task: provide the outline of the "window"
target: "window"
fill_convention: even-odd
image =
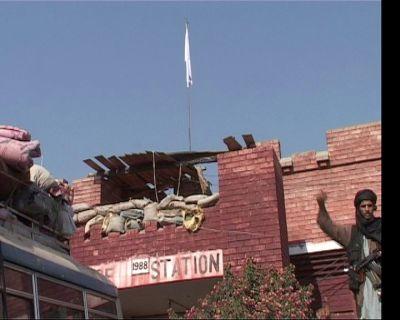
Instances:
[[[89,309],[93,309],[99,311],[106,312],[112,314],[117,314],[116,306],[114,301],[89,293],[87,293],[87,301],[88,307]]]
[[[3,269],[4,273],[4,277],[5,291],[0,282],[0,319],[5,317],[3,311],[7,313],[7,318],[14,319],[34,319],[36,315],[43,319],[85,319],[84,299],[87,298],[87,303],[90,319],[117,319],[117,314],[116,301],[112,299],[93,292],[88,293],[86,289],[80,287],[63,281],[52,278],[6,262]],[[3,294],[5,298],[3,303],[2,296]]]
[[[71,319],[80,319],[84,318],[83,297],[83,291],[72,287],[68,285],[64,285],[58,282],[47,279],[44,279],[44,276],[38,276],[37,278],[39,301],[40,301],[39,306],[40,318]]]
[[[9,319],[33,319],[34,317],[34,311],[33,300],[31,299],[7,294],[6,297],[7,314]]]
[[[26,273],[5,267],[4,270],[5,281],[6,287],[12,289],[20,291],[27,293],[31,293],[33,292],[32,287],[32,278],[31,274]]]
[[[23,319],[34,318],[33,290],[32,287],[32,275],[29,273],[7,267],[4,267],[4,277],[6,289],[6,296],[5,294],[6,301],[7,317],[13,319]]]
[[[85,318],[84,311],[82,310],[78,310],[59,305],[44,302],[40,302],[40,308],[39,306],[41,319],[51,318],[52,319],[83,319]]]
[[[40,297],[45,297],[53,299],[83,306],[83,295],[82,291],[69,287],[50,281],[44,279],[38,276],[38,292]]]
[[[93,313],[90,313],[89,311],[89,319],[115,319],[115,317],[111,317],[111,316],[108,317],[102,314],[101,315]]]

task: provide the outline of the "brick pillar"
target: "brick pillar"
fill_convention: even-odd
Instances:
[[[113,185],[107,180],[106,180],[101,176],[92,176],[73,181],[74,195],[74,204],[81,203],[86,203],[90,205],[98,205],[112,203],[116,203],[122,201],[121,194],[121,189]]]
[[[219,207],[223,216],[221,227],[232,230],[228,239],[228,252],[235,251],[239,260],[235,261],[228,261],[235,266],[243,265],[243,259],[252,256],[260,263],[266,265],[273,265],[279,268],[289,263],[287,232],[284,202],[284,196],[280,164],[274,151],[271,146],[260,146],[260,147],[231,152],[218,156],[220,199]]]

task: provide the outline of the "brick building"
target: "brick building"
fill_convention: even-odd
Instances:
[[[192,233],[180,226],[172,225],[161,227],[154,221],[146,222],[144,231],[130,230],[124,234],[112,233],[102,237],[100,225],[93,225],[89,237],[85,237],[83,227],[79,228],[70,243],[71,253],[78,261],[95,268],[113,280],[119,289],[124,317],[154,316],[164,314],[169,305],[178,311],[191,306],[200,297],[204,295],[223,274],[222,265],[230,264],[235,272],[240,271],[247,257],[253,256],[260,264],[281,267],[291,262],[296,266],[296,275],[301,283],[311,283],[315,286],[314,309],[328,304],[333,318],[355,318],[355,302],[347,284],[347,276],[344,272],[346,257],[344,250],[321,231],[316,223],[317,206],[315,196],[319,189],[324,189],[328,195],[327,207],[334,221],[341,223],[355,223],[353,197],[360,188],[372,188],[378,195],[378,215],[380,215],[381,183],[381,122],[365,124],[327,131],[327,151],[309,151],[281,159],[280,144],[278,140],[261,142],[250,148],[217,154],[220,199],[215,206],[204,209],[205,219],[199,231]],[[75,192],[75,203],[87,203],[95,205],[119,202],[129,198],[129,193],[112,179],[99,167],[96,174],[74,182]],[[146,275],[131,275],[129,262],[145,257],[162,262],[156,278],[151,279]],[[183,272],[177,276],[176,263],[180,258],[191,265],[189,275]],[[171,267],[166,263],[175,262],[173,273],[175,277],[168,276]]]

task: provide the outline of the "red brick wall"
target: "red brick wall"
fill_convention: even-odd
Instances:
[[[327,131],[327,138],[329,157],[329,168],[318,168],[315,151],[292,155],[293,166],[290,173],[283,175],[285,198],[285,204],[288,229],[289,243],[294,243],[304,241],[318,242],[330,240],[319,228],[316,222],[318,207],[314,197],[321,188],[328,193],[327,208],[333,220],[339,223],[354,223],[354,217],[355,211],[353,203],[355,193],[360,189],[369,188],[375,191],[378,196],[378,208],[377,215],[380,216],[381,192],[381,126],[379,122]]]
[[[327,141],[329,156],[328,166],[322,166],[318,164],[316,151],[312,151],[293,155],[292,160],[293,164],[292,168],[284,168],[285,175],[283,176],[289,241],[291,244],[305,241],[318,242],[331,240],[320,229],[316,222],[318,207],[314,197],[321,188],[328,193],[327,208],[333,220],[339,224],[355,223],[355,209],[353,203],[355,193],[360,189],[369,188],[375,191],[378,196],[378,207],[377,216],[381,215],[380,207],[381,203],[381,127],[380,123],[367,124],[327,131]],[[297,273],[303,273],[297,277],[303,283],[312,283],[316,289],[315,294],[314,309],[320,308],[324,304],[329,305],[332,319],[351,319],[356,317],[354,294],[348,289],[348,276],[342,271],[347,264],[344,249],[325,252],[306,254],[302,257],[292,256],[291,261],[295,264]],[[307,259],[309,263],[306,269],[300,259]],[[327,273],[322,276],[318,274],[321,269]],[[318,260],[313,256],[325,256]],[[342,253],[344,258],[336,257]],[[331,260],[325,255],[332,255]]]
[[[92,205],[97,205],[101,203],[101,177],[97,176],[83,178],[73,182],[74,194],[74,203],[86,203]]]
[[[74,203],[86,203],[91,205],[95,205],[112,203],[116,203],[122,201],[121,194],[121,189],[117,187],[112,183],[107,180],[103,177],[99,176],[93,176],[77,180],[73,182],[74,192]]]
[[[190,233],[182,227],[169,226],[162,228],[157,228],[157,222],[149,222],[143,231],[130,230],[125,234],[112,233],[102,239],[99,224],[92,227],[89,239],[84,240],[83,228],[79,228],[70,242],[72,256],[82,263],[89,265],[95,265],[105,262],[123,260],[132,256],[141,254],[156,255],[171,255],[180,252],[223,249],[224,255],[224,263],[230,263],[234,272],[240,271],[247,257],[253,256],[261,264],[281,267],[289,262],[284,208],[278,208],[284,203],[282,178],[278,159],[270,146],[260,146],[260,147],[227,153],[218,156],[220,200],[215,207],[205,209],[205,220],[202,225],[202,229],[195,233]],[[100,199],[101,190],[96,179],[90,178],[77,181],[75,203],[84,202],[95,204],[101,203]]]
[[[380,215],[381,193],[381,124],[372,123],[327,131],[327,150],[329,154],[329,161],[320,161],[320,154],[313,151],[292,155],[292,166],[283,168],[284,176],[278,160],[280,153],[280,142],[276,140],[261,143],[257,148],[226,153],[218,157],[220,200],[216,206],[205,210],[206,219],[201,230],[193,235],[181,227],[169,226],[157,230],[157,224],[153,222],[147,225],[144,231],[131,230],[124,235],[113,233],[102,239],[99,225],[92,227],[90,239],[83,240],[83,228],[79,228],[77,232],[71,240],[71,254],[80,261],[91,266],[109,261],[122,260],[134,255],[147,254],[171,255],[178,252],[223,249],[225,263],[230,263],[235,271],[239,270],[247,257],[254,256],[259,262],[280,267],[289,263],[288,244],[307,241],[318,242],[330,240],[319,228],[316,223],[317,207],[315,196],[320,189],[324,189],[328,195],[327,207],[334,221],[341,223],[354,223],[353,197],[360,188],[372,188],[378,195],[378,215]],[[342,273],[319,278],[313,270],[317,267],[326,268],[331,263],[318,261],[318,266],[312,261],[307,276],[313,278],[321,297],[328,297],[333,317],[352,317],[354,313],[354,301],[347,285],[347,276]],[[109,203],[118,198],[118,190],[109,187],[105,181],[93,177],[79,180],[75,184],[75,203],[86,202],[93,204]],[[333,287],[339,290],[332,294]]]

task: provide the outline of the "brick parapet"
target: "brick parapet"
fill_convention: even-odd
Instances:
[[[327,131],[327,139],[328,149],[331,159],[331,164],[336,165],[364,161],[372,159],[381,159],[381,126],[380,122],[375,122],[373,123],[360,125]]]
[[[234,272],[238,272],[244,264],[247,258],[253,257],[262,264],[275,266],[280,268],[288,262],[287,236],[281,234],[286,233],[284,208],[278,208],[283,202],[283,185],[279,180],[280,174],[278,159],[270,146],[260,146],[255,148],[226,153],[218,156],[220,187],[220,200],[216,206],[209,208],[205,208],[205,219],[200,230],[192,234],[182,227],[168,226],[159,228],[156,222],[147,223],[142,231],[130,230],[124,234],[112,233],[106,237],[102,237],[100,224],[92,226],[89,238],[84,239],[83,228],[79,228],[71,240],[71,254],[82,263],[89,265],[95,265],[100,263],[125,259],[132,256],[144,254],[149,255],[170,255],[182,252],[222,249],[224,253],[224,263],[231,265]]]
[[[305,171],[320,170],[326,169],[332,167],[374,160],[381,159],[381,126],[380,121],[366,124],[348,127],[327,131],[326,136],[327,146],[327,150],[319,151],[314,150],[293,154],[289,157],[279,159],[282,166],[283,174],[288,175],[298,173]]]
[[[74,204],[82,203],[86,203],[93,206],[102,204],[115,203],[122,201],[121,188],[117,187],[111,182],[107,180],[104,176],[99,175],[90,176],[73,181],[74,195]]]
[[[355,193],[360,189],[369,188],[375,191],[378,196],[378,204],[377,216],[381,215],[380,207],[381,201],[381,127],[380,122],[371,123],[327,131],[327,137],[329,161],[328,166],[321,167],[316,160],[318,156],[317,152],[311,151],[291,156],[293,165],[292,169],[288,170],[290,161],[286,159],[281,160],[287,168],[283,164],[285,203],[289,240],[289,244],[307,241],[315,242],[332,240],[322,232],[316,222],[318,207],[314,197],[322,188],[328,195],[327,208],[333,220],[339,224],[351,224],[355,222],[353,201]]]
[[[73,181],[74,195],[74,203],[86,203],[90,205],[98,205],[101,203],[101,199],[102,179],[100,176],[92,176]]]

